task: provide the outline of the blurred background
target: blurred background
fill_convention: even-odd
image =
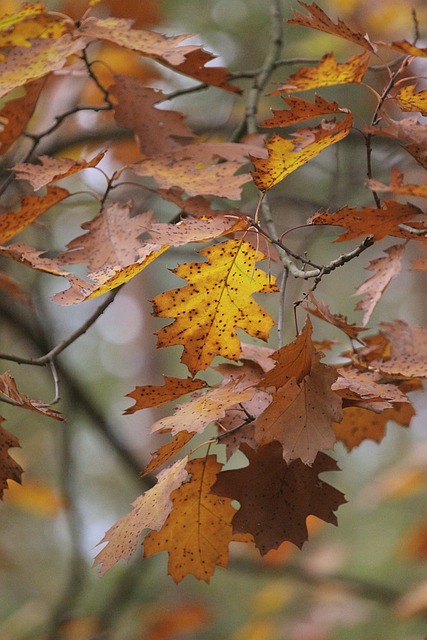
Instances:
[[[150,300],[163,290],[179,285],[168,269],[195,256],[186,249],[169,252],[127,285],[95,325],[60,356],[63,396],[59,408],[66,418],[64,424],[2,404],[7,429],[18,437],[22,448],[11,452],[25,470],[22,487],[10,482],[0,513],[0,639],[5,640],[194,640],[419,640],[427,635],[427,485],[426,398],[420,391],[412,395],[418,413],[409,429],[390,423],[382,443],[366,441],[349,453],[338,443],[333,454],[343,471],[327,479],[345,494],[349,503],[338,510],[338,529],[309,517],[310,539],[301,552],[288,542],[261,559],[255,549],[234,545],[228,570],[218,569],[209,586],[188,577],[177,587],[167,575],[165,553],[141,562],[140,551],[128,564],[121,562],[102,577],[91,565],[105,531],[130,509],[130,504],[145,488],[140,472],[162,440],[149,435],[149,426],[166,412],[148,411],[122,416],[133,401],[125,397],[137,385],[162,383],[162,375],[186,375],[186,369],[178,364],[180,349],[156,350],[155,332],[162,325],[152,317]],[[272,36],[268,0],[144,0],[111,0],[96,7],[97,14],[133,18],[136,27],[172,34],[197,34],[189,42],[199,43],[218,56],[218,63],[237,73],[261,67]],[[280,232],[300,224],[319,209],[373,204],[366,183],[364,139],[355,129],[344,142],[324,152],[272,190],[270,203]],[[56,306],[49,297],[65,286],[56,279],[2,260],[2,266],[23,285],[33,301],[31,309],[3,295],[0,304],[1,352],[27,356],[40,355],[78,328],[99,304],[99,299],[68,307]],[[421,32],[420,46],[427,46],[427,7],[423,0],[321,0],[320,5],[334,19],[338,16],[355,29],[383,41],[414,39],[414,8]],[[127,129],[118,131],[111,117],[88,112],[68,120],[45,144],[41,152],[79,159],[109,146],[103,169],[109,172],[136,159],[135,142]],[[103,191],[106,185],[95,171],[88,170],[67,181],[67,187],[80,194],[46,214],[41,222],[17,237],[34,246],[48,242],[53,251],[60,251],[97,212],[97,203],[86,191]],[[245,98],[213,88],[182,96],[164,105],[184,113],[191,128],[203,139],[228,140],[244,116]],[[369,325],[397,318],[425,326],[427,311],[420,273],[405,272],[389,286]],[[107,43],[95,54],[117,73],[126,73],[168,93],[191,86],[191,82]],[[316,294],[336,311],[347,315],[352,322],[360,322],[352,292],[370,275],[365,270],[375,251],[324,279]],[[332,50],[341,62],[360,51],[351,44],[320,32],[285,24],[283,59],[318,59]],[[42,131],[54,113],[65,111],[71,103],[93,103],[92,87],[78,78],[70,91],[68,78],[58,76],[31,126]],[[425,171],[393,141],[375,140],[373,163],[376,179],[387,182],[393,165],[405,171],[405,182],[423,183]],[[300,230],[287,235],[287,244],[296,252],[308,251],[312,260],[326,262],[352,245],[330,245],[337,229]],[[324,88],[320,95],[354,111],[357,126],[369,123],[376,104],[372,93],[365,85]],[[3,370],[11,371],[22,391],[33,398],[49,400],[53,393],[51,378],[46,370],[2,361]],[[141,211],[152,208],[160,221],[171,221],[178,209],[125,186],[114,194],[125,201],[132,197]],[[45,5],[79,20],[88,6],[84,0],[49,1]],[[332,360],[349,345],[328,325],[315,321],[315,338],[342,340],[328,357]],[[292,304],[304,290],[299,282],[288,285],[286,337],[294,338]],[[237,207],[253,215],[258,198],[254,186],[248,184]],[[260,123],[284,103],[277,97],[263,97],[258,118]],[[277,70],[265,94],[284,82],[299,66],[286,64]],[[387,79],[386,71],[367,74],[367,81],[379,89]],[[1,13],[14,13],[21,3],[1,0]],[[290,19],[297,2],[282,1],[283,19]],[[426,63],[418,62],[417,74],[426,76]],[[245,90],[251,82],[243,77],[235,82]],[[277,346],[277,336],[272,334],[271,348]],[[275,300],[268,309],[275,316]]]

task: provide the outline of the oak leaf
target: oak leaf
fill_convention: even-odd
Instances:
[[[314,2],[310,5],[298,0],[299,4],[307,10],[309,15],[305,15],[298,11],[294,10],[295,18],[288,21],[289,24],[304,26],[322,31],[348,40],[363,47],[373,54],[377,49],[376,44],[371,42],[367,34],[356,32],[349,27],[339,18],[337,24],[331,20],[321,8]]]
[[[12,401],[17,406],[34,411],[41,414],[55,419],[60,421],[64,420],[60,413],[54,410],[48,405],[39,401],[33,400],[18,390],[15,380],[8,372],[6,372],[0,375],[0,394]]]
[[[404,176],[397,168],[393,168],[391,175],[390,184],[388,185],[372,179],[368,182],[370,188],[378,192],[392,192],[401,195],[410,195],[416,197],[422,197],[427,198],[427,185],[404,184],[403,181]]]
[[[320,473],[337,470],[336,461],[320,451],[312,467],[305,465],[299,459],[287,464],[283,459],[281,445],[276,442],[271,442],[255,451],[243,444],[242,449],[250,464],[244,468],[221,472],[212,490],[219,496],[224,496],[240,502],[240,508],[233,519],[233,534],[252,534],[256,546],[263,556],[270,550],[278,548],[283,541],[288,540],[300,548],[308,538],[306,519],[310,514],[334,525],[337,521],[334,511],[346,501],[342,493],[317,477]]]
[[[24,88],[25,92],[23,96],[9,100],[0,111],[0,122],[3,127],[0,133],[1,154],[5,154],[8,150],[17,140],[26,127],[35,109],[36,105],[44,84],[44,79],[28,82]]]
[[[102,151],[88,161],[84,160],[79,162],[66,158],[59,159],[46,156],[39,156],[41,164],[21,163],[14,164],[13,170],[18,180],[28,180],[36,191],[45,186],[74,174],[88,168],[95,167],[105,155],[105,151]]]
[[[173,439],[161,446],[153,453],[150,461],[146,467],[143,476],[151,473],[167,462],[179,452],[180,452],[185,445],[194,437],[194,432],[191,433],[187,431],[179,431],[173,438]]]
[[[250,225],[249,220],[242,216],[229,214],[218,213],[213,216],[202,218],[186,218],[175,224],[157,223],[153,223],[149,231],[152,241],[161,244],[166,244],[170,246],[178,246],[192,242],[205,242],[221,236],[228,235],[240,231],[245,231]]]
[[[339,422],[342,416],[341,399],[331,388],[336,379],[336,373],[332,368],[318,362],[319,356],[315,353],[310,371],[299,384],[295,378],[290,379],[272,395],[272,401],[262,414],[257,418],[254,424],[256,441],[260,445],[264,445],[274,440],[279,441],[283,448],[283,457],[287,463],[298,458],[306,465],[311,465],[314,461],[318,452],[322,449],[332,449],[336,439],[332,427],[332,422]]]
[[[360,83],[365,75],[369,64],[370,54],[366,51],[361,54],[354,56],[345,63],[337,63],[336,59],[333,53],[325,54],[317,65],[310,67],[302,67],[295,73],[288,77],[286,83],[270,93],[271,95],[303,91],[320,87],[341,84]],[[344,111],[339,108],[338,112]],[[324,113],[332,113],[327,111]]]
[[[315,298],[311,291],[302,305],[308,312],[317,317],[340,329],[341,330],[352,339],[357,339],[359,333],[366,330],[364,327],[357,326],[354,323],[350,324],[347,318],[341,314],[335,314],[330,311],[326,303]]]
[[[164,376],[164,385],[160,386],[156,385],[150,385],[138,386],[126,396],[135,400],[135,404],[124,411],[124,414],[131,414],[141,409],[158,407],[182,396],[205,387],[204,381],[190,378],[182,379],[174,377]]]
[[[3,499],[4,490],[8,489],[8,480],[12,480],[20,484],[23,471],[22,467],[9,455],[9,448],[20,447],[18,439],[12,434],[3,428],[2,424],[5,418],[0,417],[0,499]]]
[[[423,327],[408,324],[401,320],[397,320],[392,323],[381,323],[381,334],[390,344],[391,349],[385,358],[371,360],[371,366],[376,367],[382,372],[388,375],[395,376],[401,376],[406,378],[427,377],[427,329]]]
[[[236,332],[237,326],[252,336],[266,340],[273,325],[273,321],[267,312],[260,307],[251,296],[254,292],[276,291],[274,280],[265,273],[255,267],[255,263],[264,257],[260,252],[256,252],[248,243],[236,240],[229,240],[201,250],[199,254],[207,258],[209,262],[200,262],[183,264],[173,271],[177,276],[187,280],[188,285],[159,294],[153,302],[154,313],[159,317],[175,318],[174,322],[158,331],[158,347],[164,347],[179,344],[184,345],[184,351],[181,359],[188,367],[192,374],[207,368],[217,354],[232,360],[238,360],[240,356],[240,342]]]
[[[422,90],[415,92],[416,85],[411,85],[401,89],[395,97],[395,99],[401,107],[403,111],[419,111],[423,116],[427,116],[427,90]]]
[[[405,143],[405,149],[409,152],[410,145],[419,146],[425,150],[427,139],[427,128],[420,120],[418,116],[409,116],[400,120],[394,120],[384,113],[383,120],[388,123],[381,127],[377,126],[366,126],[362,128],[363,132],[369,134],[389,137],[400,140]]]
[[[216,565],[226,567],[228,563],[228,547],[232,537],[231,521],[235,513],[235,509],[231,505],[232,500],[219,497],[210,491],[222,466],[212,454],[206,457],[192,460],[187,464],[187,471],[191,476],[190,480],[172,493],[173,508],[160,531],[151,533],[144,539],[144,557],[149,557],[162,551],[169,551],[168,572],[176,583],[182,580],[186,575],[191,574],[202,581],[209,582],[215,570]]]
[[[0,246],[0,254],[12,259],[33,269],[48,273],[57,276],[72,277],[71,273],[62,269],[62,265],[55,259],[42,257],[43,251],[39,251],[22,243],[13,243],[6,246]]]
[[[384,201],[381,209],[373,207],[352,208],[347,206],[333,213],[317,213],[307,220],[307,224],[323,224],[341,226],[348,230],[336,238],[333,242],[341,242],[372,235],[377,241],[387,236],[402,237],[408,237],[408,232],[401,228],[401,224],[411,224],[414,219],[423,212],[417,207],[410,203],[406,204],[391,200]]]
[[[408,402],[408,399],[396,384],[388,383],[379,372],[370,370],[363,370],[351,365],[344,367],[337,368],[338,378],[332,385],[332,389],[340,394],[344,399],[352,401],[366,400],[373,401],[386,401],[390,403],[401,403]]]
[[[400,41],[394,41],[391,43],[387,43],[382,41],[378,41],[375,43],[379,46],[388,48],[399,52],[405,55],[411,56],[422,57],[427,57],[427,47],[419,47],[414,44],[409,42],[406,40],[402,40]]]
[[[308,162],[326,148],[347,136],[352,125],[352,115],[348,113],[342,122],[324,122],[316,128],[299,130],[294,134],[294,139],[285,139],[275,133],[267,143],[268,159],[250,156],[256,170],[252,172],[253,181],[260,191],[267,191],[301,166]]]
[[[288,105],[289,109],[272,109],[273,117],[261,123],[263,127],[284,127],[322,115],[338,113],[348,113],[348,109],[339,107],[338,103],[334,102],[329,102],[320,96],[316,94],[314,103],[304,99],[296,97],[282,97],[283,101]],[[272,94],[280,92],[277,89],[277,91]]]
[[[379,443],[384,438],[387,424],[390,420],[396,422],[402,426],[409,426],[411,419],[415,415],[415,411],[412,405],[408,403],[396,403],[396,405],[379,413],[366,409],[358,407],[347,407],[343,409],[343,420],[339,423],[334,423],[333,427],[337,440],[343,442],[346,447],[349,451],[358,446],[365,440],[369,439]]]
[[[53,206],[69,196],[69,191],[55,186],[48,186],[46,195],[42,196],[28,195],[23,198],[20,204],[20,209],[14,212],[1,214],[0,221],[0,243],[7,242],[44,213]]]
[[[381,298],[390,281],[400,273],[402,266],[402,262],[405,246],[403,245],[394,245],[384,250],[387,255],[386,257],[378,258],[370,262],[368,269],[376,273],[360,285],[354,295],[364,295],[363,299],[356,304],[356,309],[364,311],[363,324],[365,327],[368,322],[375,307]]]
[[[144,529],[161,529],[165,522],[172,508],[171,493],[184,483],[189,475],[186,469],[187,458],[185,457],[159,473],[157,483],[132,503],[133,510],[113,525],[105,534],[99,544],[107,542],[106,546],[99,552],[94,561],[94,565],[101,565],[99,572],[103,573],[109,569],[120,559],[128,559],[136,550],[140,536]]]
[[[0,49],[12,47],[30,47],[33,39],[56,39],[63,35],[66,31],[70,31],[73,25],[72,21],[66,19],[58,13],[49,13],[45,11],[44,5],[40,3],[32,5],[24,5],[21,10],[9,15],[2,16],[0,19]]]

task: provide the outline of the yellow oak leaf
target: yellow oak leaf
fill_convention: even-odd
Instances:
[[[30,47],[34,39],[57,39],[63,35],[66,31],[71,31],[74,26],[72,20],[58,13],[52,13],[46,12],[42,4],[31,5],[24,6],[22,10],[14,14],[5,16],[0,19],[0,48],[19,47]]]
[[[250,156],[256,170],[251,173],[257,189],[264,192],[270,189],[291,173],[308,162],[326,148],[347,136],[352,125],[352,115],[348,113],[342,122],[324,122],[316,128],[299,130],[294,135],[294,139],[285,139],[277,134],[273,135],[266,145],[268,152],[268,159]]]
[[[53,186],[48,186],[46,196],[26,195],[22,200],[20,210],[2,214],[0,224],[0,242],[4,243],[11,239],[50,208],[65,198],[69,196],[68,190]]]
[[[229,553],[228,548],[232,538],[232,530],[231,521],[236,512],[231,505],[232,499],[219,497],[210,492],[212,486],[216,481],[222,465],[216,461],[216,456],[211,455],[204,458],[195,459],[189,462],[186,468],[191,477],[190,481],[183,484],[171,494],[173,508],[160,531],[152,531],[144,540],[144,557],[149,557],[162,551],[169,551],[168,572],[176,583],[182,580],[186,575],[190,574],[208,583],[217,566],[227,567]]]
[[[269,314],[259,306],[251,294],[258,292],[277,291],[273,278],[255,267],[256,260],[263,260],[263,254],[255,251],[249,243],[236,240],[230,240],[202,249],[200,253],[209,261],[183,264],[173,271],[177,276],[187,280],[186,286],[161,293],[153,301],[154,313],[160,318],[175,318],[174,322],[158,331],[158,347],[184,344],[184,351],[181,359],[193,374],[208,367],[215,356],[219,355],[234,360],[238,360],[241,352],[240,341],[236,332],[236,328],[241,328],[251,336],[266,340],[274,323]]]
[[[104,573],[109,569],[120,559],[128,559],[136,550],[140,536],[144,529],[161,529],[171,510],[173,505],[170,497],[172,492],[182,485],[188,477],[188,473],[186,469],[187,457],[184,457],[168,468],[159,473],[157,483],[132,503],[133,510],[113,525],[105,534],[99,544],[108,543],[95,558],[94,565],[101,565],[100,572]]]
[[[261,127],[280,127],[287,126],[323,115],[338,113],[348,113],[349,109],[342,108],[335,102],[329,102],[320,96],[316,94],[314,103],[299,97],[282,97],[283,101],[288,105],[289,109],[272,109],[273,117],[263,122]]]
[[[289,77],[284,85],[273,91],[271,95],[283,93],[291,93],[320,87],[340,84],[359,83],[361,82],[368,68],[370,56],[366,51],[361,54],[354,56],[345,63],[337,63],[333,53],[325,54],[321,60],[317,65],[310,67],[303,67]]]
[[[415,85],[411,85],[401,89],[395,98],[398,103],[404,111],[415,111],[420,112],[423,116],[427,116],[427,90],[422,90],[415,93]]]

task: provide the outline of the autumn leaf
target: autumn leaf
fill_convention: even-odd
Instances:
[[[71,273],[63,270],[61,265],[56,259],[43,257],[42,258],[44,251],[39,251],[22,243],[13,243],[6,246],[0,246],[0,254],[14,260],[19,263],[23,264],[33,269],[48,273],[57,276],[72,277]]]
[[[371,366],[376,367],[383,373],[393,376],[401,376],[410,378],[423,377],[427,377],[427,330],[423,327],[408,324],[401,320],[396,320],[391,323],[381,323],[381,334],[390,343],[391,349],[390,355],[385,359],[375,359],[370,362]]]
[[[8,480],[13,480],[21,485],[21,476],[23,472],[22,468],[9,454],[9,448],[20,447],[18,439],[12,434],[3,428],[2,424],[5,418],[0,417],[0,499],[3,499],[4,490],[8,489]]]
[[[256,145],[237,143],[200,143],[182,147],[172,152],[146,159],[129,167],[137,176],[148,176],[153,178],[159,187],[166,189],[177,187],[183,190],[190,196],[205,195],[213,195],[236,200],[240,199],[242,185],[251,180],[250,174],[246,173],[235,175],[236,171],[249,162],[248,154],[260,152],[260,148]],[[219,158],[224,160],[218,163]]]
[[[17,179],[29,181],[35,191],[45,186],[74,174],[88,168],[95,167],[105,155],[105,151],[102,151],[88,161],[77,162],[66,158],[59,159],[46,156],[39,156],[41,164],[19,163],[15,164],[13,169],[16,174]]]
[[[237,361],[240,356],[240,342],[236,332],[237,326],[252,336],[266,340],[273,323],[272,319],[252,298],[253,293],[267,290],[274,291],[274,279],[255,267],[256,260],[262,260],[264,256],[255,250],[245,241],[229,240],[198,251],[201,255],[208,258],[208,262],[189,263],[181,265],[173,271],[177,276],[187,280],[188,284],[184,287],[165,292],[157,296],[153,302],[154,313],[159,317],[175,318],[174,322],[158,331],[158,346],[163,347],[178,344],[184,345],[184,352],[181,359],[193,374],[208,367],[216,354]]]
[[[400,140],[405,143],[405,149],[411,153],[410,149],[410,145],[419,146],[425,150],[425,146],[427,142],[427,127],[420,121],[418,116],[409,116],[400,120],[394,120],[384,113],[383,120],[386,124],[382,127],[378,126],[367,126],[363,127],[363,132],[369,134],[373,135],[389,137]]]
[[[308,538],[306,519],[310,514],[332,524],[338,524],[334,512],[345,500],[343,494],[325,482],[319,480],[318,475],[323,472],[337,470],[336,462],[324,453],[319,453],[312,467],[303,464],[299,459],[288,464],[283,460],[281,444],[272,442],[254,451],[247,446],[241,447],[249,462],[249,467],[221,472],[212,490],[218,495],[237,500],[240,504],[240,508],[233,519],[233,533],[250,533],[253,537],[256,546],[263,556],[271,549],[277,549],[283,541],[288,540],[300,548]]]
[[[299,130],[294,135],[293,140],[283,138],[275,133],[266,144],[268,155],[267,159],[251,156],[255,169],[252,173],[253,180],[260,191],[267,191],[301,166],[308,162],[326,148],[347,136],[352,125],[352,115],[348,114],[342,122],[324,122],[316,128]]]
[[[336,238],[333,242],[342,242],[365,236],[372,235],[376,241],[388,236],[408,238],[408,232],[401,228],[402,224],[411,224],[414,219],[423,212],[413,204],[408,203],[404,204],[393,200],[384,201],[381,209],[373,207],[352,208],[347,206],[333,213],[317,213],[307,220],[307,224],[324,224],[344,227],[347,231]]]
[[[205,381],[190,378],[182,379],[174,377],[164,376],[164,385],[160,386],[156,385],[150,385],[138,386],[126,396],[135,400],[135,404],[124,411],[124,414],[131,414],[141,409],[158,407],[182,396],[205,387]]]
[[[34,39],[57,39],[67,31],[70,31],[73,25],[72,21],[59,13],[50,13],[45,11],[44,4],[37,3],[32,6],[28,4],[23,6],[21,10],[9,15],[2,16],[0,19],[0,48],[19,47],[30,47]]]
[[[100,572],[104,573],[109,569],[120,559],[128,559],[136,550],[140,536],[144,529],[161,529],[172,508],[171,493],[185,482],[188,476],[186,468],[187,458],[185,457],[158,474],[158,482],[132,503],[133,510],[113,525],[105,534],[99,544],[107,542],[106,546],[99,552],[94,561],[94,565],[101,565]]]
[[[228,563],[228,547],[232,537],[231,523],[235,510],[231,505],[232,500],[221,498],[211,493],[211,487],[215,483],[221,465],[212,454],[206,457],[192,460],[187,464],[187,471],[191,476],[190,480],[172,493],[173,508],[160,531],[151,533],[144,539],[144,557],[149,557],[162,551],[169,551],[168,572],[176,583],[180,582],[186,575],[191,574],[202,581],[209,582],[215,570],[216,565],[226,567]]]
[[[289,109],[272,109],[273,117],[261,123],[263,127],[282,127],[287,126],[319,116],[337,113],[349,113],[348,109],[339,107],[338,103],[334,102],[329,102],[320,96],[316,95],[314,103],[304,99],[296,97],[282,97],[283,101],[288,105]],[[277,91],[272,94],[280,92],[277,89]]]
[[[344,399],[352,401],[366,400],[373,401],[386,401],[389,403],[399,403],[408,402],[408,399],[396,384],[388,383],[378,371],[360,369],[351,365],[344,367],[337,368],[338,378],[332,383],[332,389],[338,392]]]
[[[138,215],[130,216],[132,209],[132,203],[122,203],[114,202],[101,210],[97,216],[90,221],[83,223],[82,228],[86,233],[75,238],[68,243],[66,250],[58,255],[58,259],[61,263],[70,264],[86,263],[91,270],[95,271],[108,267],[124,267],[135,263],[139,257],[143,256],[146,251],[145,243],[138,237],[150,229],[153,221],[152,212],[148,211]]]
[[[410,56],[423,57],[427,57],[427,47],[419,47],[414,44],[410,43],[406,40],[402,40],[398,41],[395,41],[388,43],[381,41],[376,41],[376,45],[397,51],[402,54]]]
[[[9,275],[5,273],[0,272],[0,288],[3,292],[7,294],[13,298],[17,301],[27,305],[30,304],[30,298],[28,294],[21,286],[16,279]],[[0,248],[0,254],[1,252],[1,246]]]
[[[410,403],[399,403],[391,408],[386,409],[380,413],[358,407],[348,407],[343,409],[343,420],[339,423],[334,423],[333,427],[337,440],[342,441],[349,451],[361,444],[364,440],[369,439],[379,443],[384,438],[388,421],[393,421],[403,426],[409,426],[411,420],[415,413],[414,409]]]
[[[146,157],[151,157],[172,151],[182,146],[183,142],[195,137],[193,133],[186,124],[183,115],[175,111],[155,108],[155,105],[168,99],[166,95],[160,91],[149,87],[145,87],[139,78],[134,78],[116,74],[114,85],[109,88],[118,101],[114,111],[116,123],[131,129],[137,137],[141,152]]]
[[[7,242],[44,213],[53,206],[69,196],[68,190],[53,186],[48,186],[46,196],[27,195],[22,199],[20,209],[14,212],[1,214],[0,237],[0,243]]]
[[[254,424],[256,441],[260,445],[264,445],[276,440],[280,442],[283,448],[283,457],[288,463],[298,458],[306,465],[311,465],[314,461],[318,452],[323,449],[332,449],[335,442],[335,435],[332,428],[332,422],[339,422],[342,414],[341,407],[341,399],[331,388],[336,379],[336,372],[330,367],[318,362],[319,356],[314,354],[310,371],[299,384],[295,378],[291,378],[272,395],[272,402],[256,420]]]
[[[354,295],[364,295],[363,299],[356,304],[356,309],[364,311],[363,324],[365,327],[368,322],[375,307],[381,298],[385,290],[393,278],[397,276],[400,272],[402,267],[402,261],[405,248],[404,244],[391,246],[385,250],[387,257],[378,258],[370,262],[368,269],[376,273],[359,286]]]
[[[44,84],[44,79],[26,83],[23,96],[9,100],[0,111],[0,123],[4,126],[0,133],[1,154],[5,154],[8,150],[17,140],[26,127],[35,109],[36,105]]]
[[[61,421],[64,420],[60,413],[54,410],[48,405],[36,400],[32,400],[24,394],[18,390],[15,380],[8,372],[6,372],[0,375],[0,394],[12,401],[12,403],[23,408],[31,410],[51,418]]]
[[[146,476],[164,464],[181,451],[184,446],[194,437],[194,432],[191,433],[187,431],[179,431],[173,438],[173,439],[161,446],[153,453],[150,461],[146,467],[143,475]]]
[[[378,192],[392,192],[401,195],[410,195],[416,197],[423,197],[427,198],[427,185],[404,184],[403,181],[404,176],[397,168],[393,168],[391,175],[390,184],[388,185],[385,184],[376,180],[369,180],[368,184],[371,189]]]
[[[295,73],[288,77],[286,83],[270,93],[273,95],[283,93],[290,93],[312,89],[320,87],[341,84],[360,83],[365,75],[369,64],[370,54],[366,51],[361,54],[354,56],[345,63],[337,63],[336,59],[333,53],[325,54],[317,65],[310,67],[302,67]],[[340,109],[338,112],[345,111]]]
[[[214,217],[198,218],[194,219],[186,218],[175,224],[157,223],[153,223],[149,231],[151,239],[158,244],[166,244],[170,246],[178,246],[192,242],[206,242],[221,236],[228,235],[240,231],[245,231],[250,225],[250,221],[242,216],[218,213]]]
[[[346,25],[342,20],[338,19],[337,23],[333,22],[317,4],[313,2],[311,5],[306,4],[300,0],[298,0],[300,5],[307,10],[309,15],[305,15],[298,11],[294,10],[295,19],[288,20],[288,24],[292,24],[304,26],[322,31],[348,40],[363,47],[373,54],[377,49],[376,45],[370,41],[368,35],[356,32]]]
[[[401,89],[395,97],[396,100],[404,112],[405,111],[419,111],[423,116],[427,116],[427,90],[421,90],[415,93],[416,85],[411,85]]]
[[[315,298],[311,291],[302,305],[308,312],[317,317],[340,329],[341,330],[352,339],[357,339],[359,333],[366,330],[364,327],[357,326],[354,323],[350,324],[347,318],[341,314],[335,314],[330,311],[326,303]]]

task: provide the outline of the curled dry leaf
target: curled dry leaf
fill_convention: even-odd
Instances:
[[[340,314],[335,314],[330,311],[326,303],[315,298],[311,291],[302,305],[308,312],[317,317],[342,330],[350,339],[357,339],[360,332],[367,330],[365,328],[349,323],[347,318]]]
[[[17,178],[21,180],[28,180],[36,191],[45,186],[74,174],[88,168],[93,168],[101,161],[105,154],[104,150],[88,161],[84,160],[79,162],[70,159],[64,158],[59,159],[48,156],[39,156],[41,164],[19,163],[15,164],[13,168]]]
[[[64,419],[59,412],[55,411],[48,405],[39,401],[33,400],[18,390],[18,388],[14,379],[8,372],[6,372],[0,375],[0,394],[11,400],[16,406],[31,410],[51,418],[61,421]]]

